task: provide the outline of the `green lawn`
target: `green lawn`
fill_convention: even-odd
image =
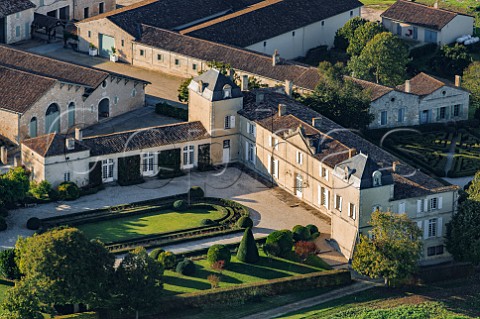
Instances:
[[[195,205],[185,211],[179,212],[168,210],[163,210],[156,212],[117,218],[98,222],[79,225],[78,228],[84,232],[87,237],[98,239],[105,243],[136,238],[153,234],[180,230],[190,228],[201,226],[201,220],[206,219],[216,220],[223,217],[225,213],[214,208],[212,205],[210,210],[203,203],[201,208],[195,208]]]
[[[325,270],[329,267],[318,257],[314,258],[314,262],[309,263],[315,266],[308,265],[285,259],[277,258],[267,258],[261,249],[259,252],[261,257],[259,262],[255,264],[249,264],[238,261],[235,256],[232,256],[232,261],[228,268],[222,272],[221,277],[220,287],[226,287],[246,283],[258,282],[278,278],[321,271]],[[217,273],[211,270],[207,260],[202,259],[200,260],[195,260],[197,271],[193,277],[185,276],[179,274],[172,271],[166,271],[164,275],[165,284],[164,289],[167,294],[176,294],[192,292],[199,290],[203,290],[210,289],[210,284],[207,279],[208,276]]]

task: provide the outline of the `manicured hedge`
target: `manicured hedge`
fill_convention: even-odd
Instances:
[[[216,244],[215,244],[208,249],[207,255],[207,259],[210,265],[212,265],[217,262],[222,261],[224,262],[224,268],[228,268],[229,265],[231,260],[231,253],[229,248],[224,245]]]
[[[292,251],[293,245],[293,238],[292,233],[288,230],[278,230],[280,231],[275,231],[268,235],[264,246],[264,250],[268,247],[266,253],[276,256],[284,256]]]
[[[183,108],[172,106],[166,103],[158,103],[155,108],[155,112],[158,114],[166,116],[175,118],[186,121],[188,120],[188,110]]]
[[[140,155],[135,155],[127,157],[122,157],[118,158],[118,177],[117,181],[119,185],[124,186],[132,185],[137,184],[144,182],[141,172],[140,168],[141,160]]]
[[[184,200],[177,200],[172,204],[173,208],[179,211],[183,211],[188,208],[188,203]]]
[[[68,200],[66,201],[74,200],[78,199],[80,196],[80,190],[78,186],[73,182],[64,182],[59,185],[57,189],[58,193],[58,196],[60,200]]]
[[[176,272],[186,276],[191,276],[195,273],[196,269],[196,267],[193,261],[189,259],[184,259],[184,260],[179,262],[176,267]]]
[[[236,225],[240,228],[252,228],[253,226],[253,221],[250,217],[246,216],[243,216],[237,221]]]
[[[26,225],[27,229],[32,230],[38,230],[41,226],[41,221],[40,219],[36,217],[29,218]]]
[[[425,283],[429,283],[434,282],[443,281],[447,278],[451,280],[469,277],[475,273],[475,267],[470,263],[461,263],[454,262],[444,265],[432,266],[420,268],[416,277]]]

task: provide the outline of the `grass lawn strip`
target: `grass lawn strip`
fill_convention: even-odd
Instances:
[[[261,251],[259,251],[261,259],[258,263],[254,264],[243,263],[237,260],[235,256],[232,256],[232,261],[228,268],[222,272],[221,277],[220,287],[228,287],[240,284],[258,282],[267,280],[321,271],[327,270],[324,268],[303,264],[285,259],[277,258],[269,258]],[[210,289],[210,284],[207,279],[210,274],[219,274],[211,269],[206,259],[194,260],[197,267],[195,275],[191,277],[181,275],[172,271],[165,271],[164,280],[164,289],[166,294],[176,294],[194,292],[200,290]],[[319,266],[322,263],[318,262]]]
[[[216,220],[225,216],[225,213],[215,209],[213,207],[209,210],[205,209],[196,209],[194,205],[185,211],[179,212],[171,210],[164,210],[138,215],[123,217],[79,225],[78,228],[85,233],[86,237],[98,239],[105,243],[142,237],[142,236],[165,232],[174,231],[201,226],[201,220],[206,219]]]

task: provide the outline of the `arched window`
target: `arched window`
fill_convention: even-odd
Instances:
[[[381,186],[382,184],[382,173],[379,171],[375,171],[374,173],[373,171],[372,177],[373,183],[373,187]]]
[[[110,102],[108,98],[105,98],[101,100],[98,106],[98,112],[99,118],[107,118],[111,115],[110,114],[109,110],[110,108],[109,104]]]
[[[75,103],[73,102],[71,102],[68,107],[68,126],[69,128],[74,126],[75,124]]]
[[[58,105],[59,104],[53,103],[47,108],[45,119],[45,132],[46,134],[56,132],[60,132],[60,109]]]
[[[230,85],[226,84],[223,88],[223,98],[231,98],[232,96],[232,87]]]
[[[37,137],[38,132],[37,125],[37,118],[35,117],[33,117],[30,122],[29,127],[29,136],[32,138]]]

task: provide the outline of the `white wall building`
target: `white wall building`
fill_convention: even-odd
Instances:
[[[25,40],[30,39],[31,35],[31,23],[33,22],[35,5],[30,0],[4,0],[0,2],[0,43],[9,44]]]

